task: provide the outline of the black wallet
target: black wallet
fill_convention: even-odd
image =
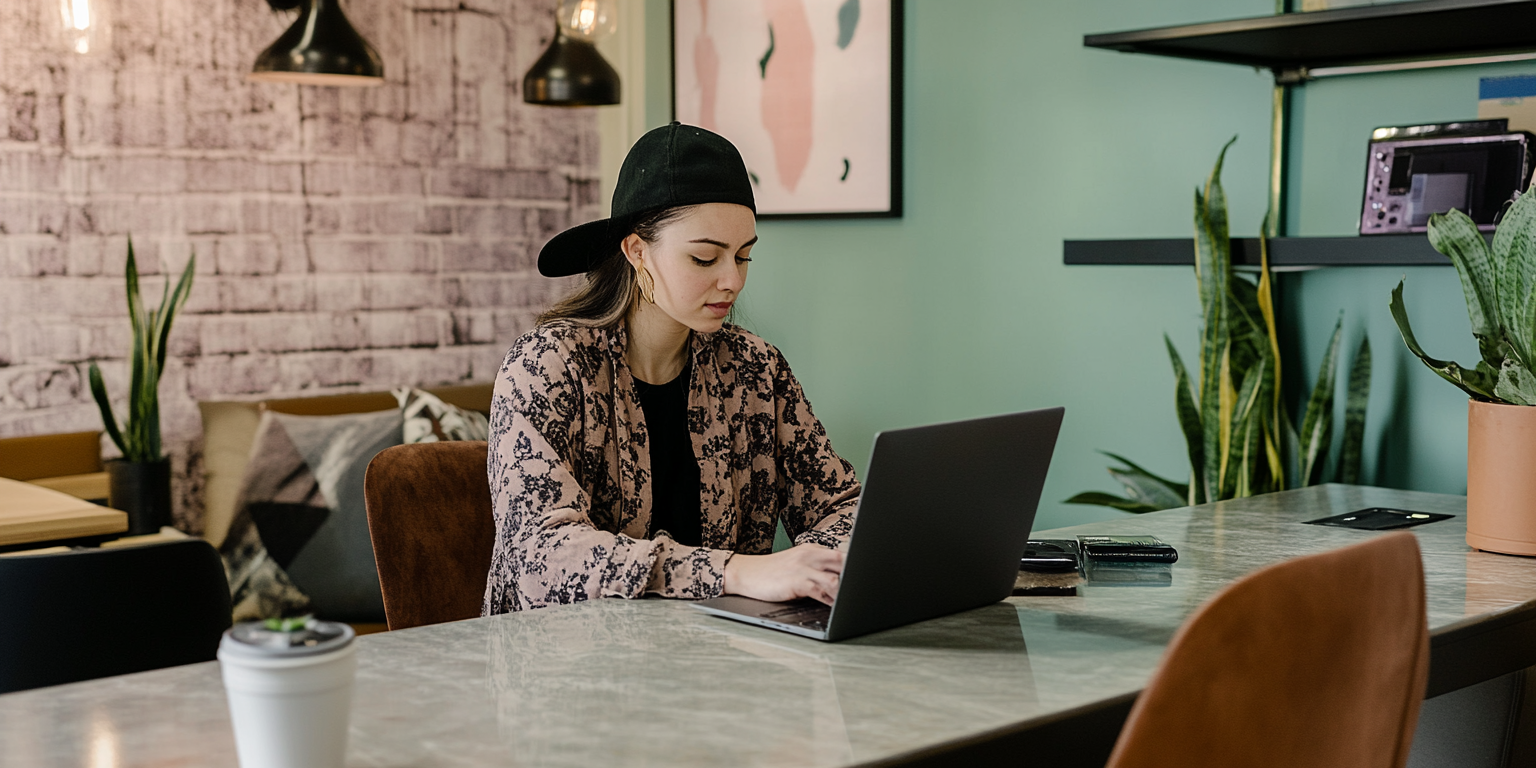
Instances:
[[[1173,563],[1179,558],[1175,548],[1153,536],[1145,535],[1135,536],[1079,535],[1078,539],[1084,558],[1091,561],[1112,562],[1142,562]]]

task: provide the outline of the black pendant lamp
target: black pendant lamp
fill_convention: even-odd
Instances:
[[[383,84],[383,64],[377,52],[350,24],[337,0],[267,0],[275,10],[302,9],[296,22],[258,57],[248,79],[254,81],[329,86],[375,86]]]
[[[533,104],[570,107],[620,104],[621,86],[617,71],[601,56],[594,43],[596,39],[611,32],[616,26],[616,5],[614,0],[561,0],[556,15],[556,33],[549,46],[526,74],[523,81],[523,101]]]

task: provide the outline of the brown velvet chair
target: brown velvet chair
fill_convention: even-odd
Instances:
[[[1198,609],[1174,637],[1160,666],[1133,707],[1109,761],[1109,768],[1141,768],[1176,765],[1185,768],[1296,768],[1400,768],[1405,764],[1426,684],[1429,652],[1423,572],[1415,537],[1400,531],[1342,549],[1272,565],[1236,582]]]
[[[487,473],[487,442],[480,441],[424,443],[396,446],[380,452],[366,469],[365,496],[368,524],[381,585],[387,623],[390,630],[479,617],[495,538]]]

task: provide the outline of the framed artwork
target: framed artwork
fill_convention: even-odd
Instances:
[[[759,218],[901,217],[902,210],[902,0],[672,0],[673,115],[676,120],[720,133],[739,147],[753,180]]]

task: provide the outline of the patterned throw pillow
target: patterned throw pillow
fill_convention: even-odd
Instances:
[[[403,421],[403,443],[407,444],[443,441],[488,440],[488,422],[485,416],[477,411],[463,409],[445,402],[433,394],[415,388],[401,387],[392,391],[400,405]]]
[[[385,448],[401,444],[400,410],[333,416],[299,416],[268,412],[262,415],[229,532],[221,548],[232,593],[235,622],[311,610],[324,619],[358,622],[384,621],[383,603],[368,529],[363,491],[364,474],[371,459]]]

